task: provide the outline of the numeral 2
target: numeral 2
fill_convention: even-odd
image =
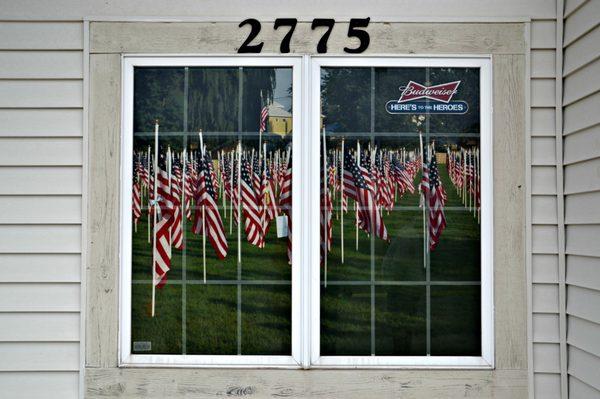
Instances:
[[[238,53],[260,53],[263,47],[264,43],[263,41],[258,44],[250,45],[250,43],[253,39],[257,37],[261,29],[261,25],[259,21],[255,19],[250,18],[243,21],[238,25],[240,28],[248,24],[251,26],[251,30],[247,38],[243,43],[238,50]]]

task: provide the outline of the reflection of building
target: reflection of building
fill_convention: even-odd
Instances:
[[[284,135],[291,133],[293,124],[292,121],[292,114],[284,108],[281,104],[277,102],[272,102],[268,107],[268,132],[277,134]]]

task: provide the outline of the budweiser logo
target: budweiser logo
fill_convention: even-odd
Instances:
[[[428,87],[410,80],[406,87],[400,87],[401,93],[398,103],[402,103],[417,100],[422,98],[426,98],[445,103],[449,103],[453,96],[457,91],[460,81],[456,81]]]

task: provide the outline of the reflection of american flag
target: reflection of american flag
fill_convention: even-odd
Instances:
[[[266,130],[266,124],[268,116],[268,108],[269,107],[265,106],[261,109],[260,118],[260,122],[259,129],[260,133],[264,133]]]
[[[443,209],[446,195],[440,180],[438,168],[435,153],[434,151],[431,155],[429,165],[426,161],[423,166],[423,173],[422,188],[425,196],[428,200],[429,208],[429,249],[434,250],[439,242],[442,232],[446,226],[446,221]]]
[[[167,273],[170,269],[171,261],[171,240],[170,229],[173,219],[173,204],[169,184],[169,180],[167,172],[164,168],[157,167],[157,202],[159,214],[157,215],[158,220],[155,226],[155,240],[153,248],[155,264],[155,270],[154,283],[158,288],[162,288],[166,284],[167,278]]]
[[[173,172],[171,176],[171,192],[174,210],[173,220],[173,224],[171,228],[171,234],[173,247],[177,249],[183,249],[183,231],[182,220],[181,197],[181,181],[182,173],[181,168],[176,160],[173,166]]]
[[[333,206],[330,193],[329,192],[329,187],[326,187],[326,191],[321,193],[321,200],[320,207],[321,205],[320,220],[320,240],[321,256],[321,260],[323,260],[327,253],[331,250],[332,238],[332,214]]]
[[[288,225],[288,240],[287,247],[288,259],[291,265],[292,247],[292,167],[291,150],[288,156],[288,161],[285,169],[282,174],[282,178],[279,201],[280,209],[287,215]]]
[[[368,233],[387,241],[388,237],[387,230],[383,221],[380,210],[376,202],[372,179],[367,168],[358,165],[352,156],[346,156],[345,161],[344,182],[346,195],[356,200],[358,204],[358,210],[359,227]]]
[[[206,234],[218,258],[223,260],[226,256],[228,251],[228,246],[223,225],[216,201],[216,194],[214,189],[210,166],[213,162],[207,154],[200,162],[200,170],[197,195],[197,201],[196,217],[194,225],[194,232],[197,234]],[[204,209],[205,221],[202,220],[202,206]],[[203,225],[207,231],[203,231]]]
[[[134,175],[133,189],[132,198],[132,210],[134,223],[137,223],[140,218],[142,213],[141,209],[141,205],[140,184],[137,175]]]
[[[259,204],[259,200],[257,194],[254,190],[253,180],[250,174],[253,173],[250,163],[245,159],[243,158],[241,168],[241,197],[242,211],[245,218],[245,231],[249,242],[253,245],[260,246],[262,242],[262,230],[260,209]]]

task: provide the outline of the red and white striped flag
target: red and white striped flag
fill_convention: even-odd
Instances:
[[[155,241],[153,246],[155,265],[155,270],[154,283],[158,288],[162,288],[166,284],[167,278],[167,272],[170,270],[172,250],[170,229],[172,225],[174,212],[172,199],[170,190],[168,174],[166,168],[155,165],[157,168],[157,198],[155,202],[158,220],[155,226]]]
[[[292,261],[292,166],[291,149],[288,153],[288,160],[285,166],[285,169],[282,174],[281,186],[279,198],[279,204],[282,211],[287,217],[288,236],[287,247],[287,252],[290,265]]]
[[[193,229],[194,234],[206,234],[218,258],[223,260],[226,256],[228,251],[228,244],[226,238],[225,231],[216,201],[216,196],[210,169],[212,162],[208,153],[200,162],[200,168],[196,199],[197,208],[195,212],[195,219]],[[204,208],[204,221],[202,218],[203,213],[201,208]],[[206,231],[202,230],[204,226]]]
[[[254,174],[252,167],[246,159],[242,159],[241,172],[241,198],[242,212],[245,218],[245,223],[244,227],[247,238],[250,244],[261,247],[263,239],[260,205],[258,196],[254,189],[253,179],[250,174]]]

